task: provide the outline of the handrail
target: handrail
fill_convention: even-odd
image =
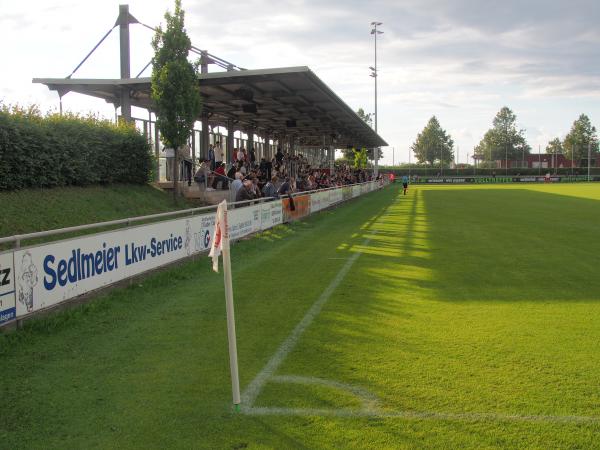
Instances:
[[[373,182],[377,182],[374,179],[373,181],[369,181],[362,183],[355,183],[347,185],[338,186],[334,186],[326,188],[319,189],[308,191],[303,191],[291,193],[288,195],[293,196],[304,195],[319,192],[346,187],[350,187],[354,186],[361,185]],[[289,194],[285,194],[283,195],[287,195]]]
[[[129,225],[136,222],[188,214],[194,215],[194,213],[208,211],[216,209],[219,205],[210,205],[212,206],[201,207],[155,214],[95,223],[44,231],[16,235],[5,237],[0,237],[0,244],[10,242],[16,242],[19,246],[21,241],[42,237],[50,236],[98,228],[125,224]],[[316,192],[321,192],[329,190],[366,184],[374,181],[341,186],[335,186],[322,189],[294,193],[290,193],[289,196],[294,197],[300,195],[304,195]],[[247,203],[261,203],[270,200],[274,200],[279,197],[260,197],[258,198],[228,203],[228,205],[239,205]]]
[[[216,209],[219,205],[210,205],[212,206],[201,207],[155,214],[143,216],[96,223],[69,227],[45,231],[29,233],[0,238],[0,244],[10,242],[18,242],[35,238],[86,230],[97,228],[124,224],[129,225],[135,222],[187,214],[193,214],[197,212]],[[275,197],[264,197],[254,199],[228,203],[228,206],[254,202],[260,203],[269,200],[275,199]]]

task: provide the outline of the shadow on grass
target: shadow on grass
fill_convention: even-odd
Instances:
[[[362,236],[357,236],[340,248],[345,250],[362,252],[360,267],[366,267],[370,275],[362,287],[365,296],[374,295],[386,288],[399,291],[406,290],[425,299],[455,301],[564,301],[586,301],[600,299],[600,277],[596,276],[597,256],[600,252],[597,228],[600,216],[597,200],[551,194],[524,189],[504,190],[477,189],[461,190],[431,190],[414,190],[413,196],[400,196],[374,221],[367,222],[361,229],[374,232],[368,245],[361,245]]]

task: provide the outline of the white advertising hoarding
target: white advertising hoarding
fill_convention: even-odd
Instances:
[[[0,254],[0,323],[55,305],[61,302],[209,249],[215,222],[215,213],[205,214],[124,229],[41,245]],[[281,199],[228,211],[230,238],[237,239],[283,223],[283,208]],[[309,204],[311,214],[343,200],[342,188],[312,194]]]
[[[207,249],[210,244],[210,234],[214,226],[214,214],[168,221],[104,233],[15,251],[17,285],[16,290],[16,313],[17,317],[51,306],[71,298],[169,263]]]
[[[268,202],[262,203],[260,207],[261,209],[261,229],[265,230],[275,226],[283,223],[282,203],[280,199]]]
[[[343,199],[343,193],[342,188],[338,188],[329,191],[329,206],[333,205],[342,201]]]
[[[13,264],[13,253],[13,252],[0,254],[0,323],[2,323],[14,319],[16,315],[15,302],[15,274]]]

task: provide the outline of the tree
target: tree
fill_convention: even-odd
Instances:
[[[365,113],[364,109],[361,106],[355,113],[366,123],[371,127],[373,127],[373,113]],[[355,155],[354,148],[350,147],[342,150],[344,158],[350,161],[354,161]],[[371,148],[367,150],[367,156],[369,160],[374,160],[374,149]],[[379,148],[379,159],[383,158],[383,151]]]
[[[152,78],[152,95],[157,117],[157,125],[161,133],[161,139],[165,146],[174,149],[175,158],[173,167],[174,195],[177,199],[178,191],[178,182],[179,163],[178,152],[179,148],[186,144],[196,119],[200,113],[201,105],[197,74],[197,65],[188,61],[188,55],[191,48],[191,42],[184,27],[184,12],[181,7],[181,0],[175,0],[175,10],[172,15],[168,10],[165,14],[166,26],[165,31],[159,26],[153,39],[152,44],[154,50]]]
[[[503,107],[496,115],[493,121],[493,127],[487,131],[482,139],[475,149],[475,154],[484,160],[502,160],[506,158],[513,160],[521,160],[524,156],[530,153],[531,148],[527,143],[524,135],[526,130],[516,128],[516,115],[507,107]]]
[[[546,153],[551,154],[564,154],[564,149],[562,143],[558,137],[550,141],[546,147]]]
[[[367,149],[363,147],[361,150],[357,150],[353,149],[354,155],[354,168],[357,169],[365,169],[367,165]]]
[[[568,157],[576,161],[580,161],[582,158],[587,160],[588,150],[588,145],[591,145],[591,149],[592,153],[596,153],[599,151],[598,144],[598,138],[596,134],[596,128],[592,125],[590,120],[585,114],[581,114],[578,119],[574,121],[570,131],[564,139],[563,146]]]
[[[365,112],[363,108],[359,108],[356,113],[360,118],[370,126],[373,127],[373,117],[372,113],[365,113]]]
[[[454,159],[453,146],[454,143],[450,135],[448,135],[444,129],[442,129],[437,119],[434,115],[428,122],[422,132],[417,135],[416,141],[412,144],[411,148],[415,155],[419,163],[429,163],[432,167],[436,161],[441,161],[444,165],[449,163]]]

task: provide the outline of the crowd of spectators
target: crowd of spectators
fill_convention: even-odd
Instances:
[[[193,179],[202,185],[207,186],[206,190],[225,189],[233,189],[236,201],[250,200],[262,197],[278,197],[288,195],[295,192],[301,192],[365,182],[371,180],[370,174],[363,170],[353,169],[346,165],[340,166],[336,165],[332,171],[328,168],[313,168],[307,158],[301,154],[296,155],[284,154],[279,147],[275,155],[271,160],[262,158],[258,162],[253,147],[248,152],[245,148],[233,149],[232,156],[233,163],[229,165],[223,162],[223,152],[217,142],[209,151],[209,159],[202,161]]]

